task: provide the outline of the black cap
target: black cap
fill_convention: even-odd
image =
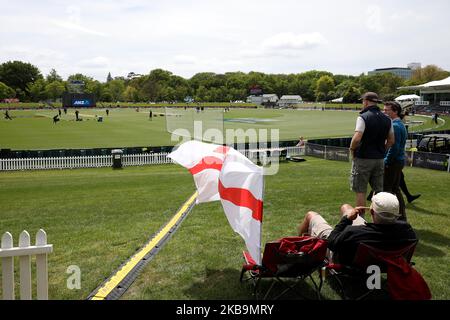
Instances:
[[[384,101],[380,100],[377,94],[373,92],[366,92],[366,93],[362,95],[362,97],[358,100],[367,100],[372,102],[381,103]]]

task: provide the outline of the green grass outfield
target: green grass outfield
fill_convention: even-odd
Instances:
[[[80,110],[80,116],[84,120],[76,122],[73,108],[66,116],[63,112],[60,122],[54,125],[51,118],[58,112],[47,110],[15,110],[10,112],[13,120],[0,119],[0,148],[7,148],[15,150],[63,149],[68,148],[95,148],[175,145],[179,140],[172,141],[171,136],[166,130],[166,117],[162,117],[163,109],[152,108],[153,113],[157,116],[150,122],[148,109],[141,108],[137,113],[135,109],[125,108],[110,109],[110,116],[106,116],[105,109],[90,109]],[[307,139],[316,138],[351,136],[353,132],[358,113],[353,111],[319,111],[297,110],[243,109],[234,109],[224,114],[224,129],[279,129],[280,140],[295,140],[301,135]],[[433,124],[430,117],[416,116],[408,119],[415,121],[424,121],[423,125],[410,128],[416,131],[427,129],[450,129],[449,117],[443,117],[438,126]],[[244,119],[255,119],[255,123],[229,121],[240,121]],[[95,115],[103,117],[103,122],[96,122]]]
[[[124,262],[173,216],[177,210],[194,191],[192,176],[184,168],[174,165],[131,167],[116,171],[110,168],[44,171],[0,172],[0,233],[10,230],[16,241],[22,229],[27,229],[33,238],[40,227],[47,231],[49,242],[54,245],[54,251],[49,257],[50,299],[83,299]],[[243,240],[231,230],[219,202],[197,205],[169,242],[145,268],[123,299],[251,299],[251,288],[238,282],[242,261],[241,251],[245,249]],[[354,194],[349,190],[348,179],[351,164],[306,157],[306,162],[281,164],[279,174],[265,178],[263,242],[295,234],[297,224],[308,210],[318,211],[332,224],[337,223],[339,206],[345,202],[354,203]],[[430,286],[434,299],[450,299],[449,271],[450,259],[450,202],[450,174],[443,172],[409,167],[404,170],[411,193],[422,193],[422,197],[407,206],[408,219],[418,233],[420,241],[413,259]],[[66,286],[68,275],[65,270],[71,265],[78,265],[81,269],[81,290],[69,290]],[[323,292],[327,299],[337,299],[336,293],[326,283]],[[311,291],[308,284],[304,289],[307,294]]]

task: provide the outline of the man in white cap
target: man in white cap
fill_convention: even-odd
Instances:
[[[341,211],[342,217],[340,221],[333,229],[320,214],[312,211],[308,212],[303,220],[298,227],[299,235],[308,234],[312,236],[328,240],[328,247],[333,253],[335,258],[337,254],[340,263],[350,264],[352,262],[358,246],[361,241],[394,241],[415,240],[417,237],[413,229],[407,222],[399,220],[399,203],[397,197],[390,193],[384,192],[380,192],[372,197],[372,203],[370,209],[373,223],[368,223],[360,216],[368,208],[364,207],[358,207],[354,208],[348,204],[341,205]]]

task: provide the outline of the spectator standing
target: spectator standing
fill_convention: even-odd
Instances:
[[[392,146],[395,140],[391,119],[384,114],[376,104],[382,102],[374,92],[367,92],[361,98],[363,105],[362,110],[357,118],[355,132],[352,138],[350,146],[350,151],[352,155],[352,164],[350,182],[352,191],[356,192],[356,207],[365,207],[366,201],[367,185],[370,184],[375,193],[383,191],[384,161],[386,150]]]
[[[395,142],[388,150],[384,159],[384,179],[383,190],[396,195],[400,206],[399,208],[401,219],[406,221],[405,203],[402,195],[400,191],[400,185],[403,167],[406,159],[405,154],[405,148],[407,136],[407,132],[402,120],[403,116],[400,104],[394,101],[385,102],[384,109],[384,113],[392,119],[395,138]]]

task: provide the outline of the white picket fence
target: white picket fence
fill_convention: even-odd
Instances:
[[[40,229],[36,235],[36,241],[34,246],[30,246],[30,236],[28,232],[24,231],[19,235],[19,247],[13,247],[13,236],[8,232],[4,233],[1,239],[0,255],[2,267],[2,284],[3,300],[15,300],[14,257],[19,257],[20,277],[20,300],[32,300],[31,255],[36,255],[37,298],[39,300],[48,300],[48,277],[47,254],[52,252],[54,246],[47,243],[47,236],[44,230]]]
[[[67,169],[88,168],[111,167],[113,162],[112,155],[103,155],[101,156],[89,156],[67,157],[28,158],[10,159],[0,159],[0,171],[27,170]],[[135,166],[153,164],[159,164],[172,163],[171,159],[167,157],[167,153],[159,153],[155,154],[143,154],[123,155],[122,162],[123,166]]]
[[[170,153],[155,153],[151,154],[142,154],[124,155],[123,158],[123,165],[126,166],[135,166],[151,164],[166,164],[173,163],[172,159],[171,159],[166,156]]]
[[[113,162],[112,155],[102,155],[100,156],[54,157],[40,158],[1,159],[0,160],[0,171],[29,170],[67,169],[84,168],[88,168],[111,167]],[[148,154],[137,154],[123,155],[122,162],[123,166],[136,166],[158,164],[165,164],[174,163],[171,159],[167,157],[168,153],[152,153]],[[287,156],[300,155],[304,155],[304,147],[287,147]],[[244,155],[249,156],[248,150],[240,150]]]

